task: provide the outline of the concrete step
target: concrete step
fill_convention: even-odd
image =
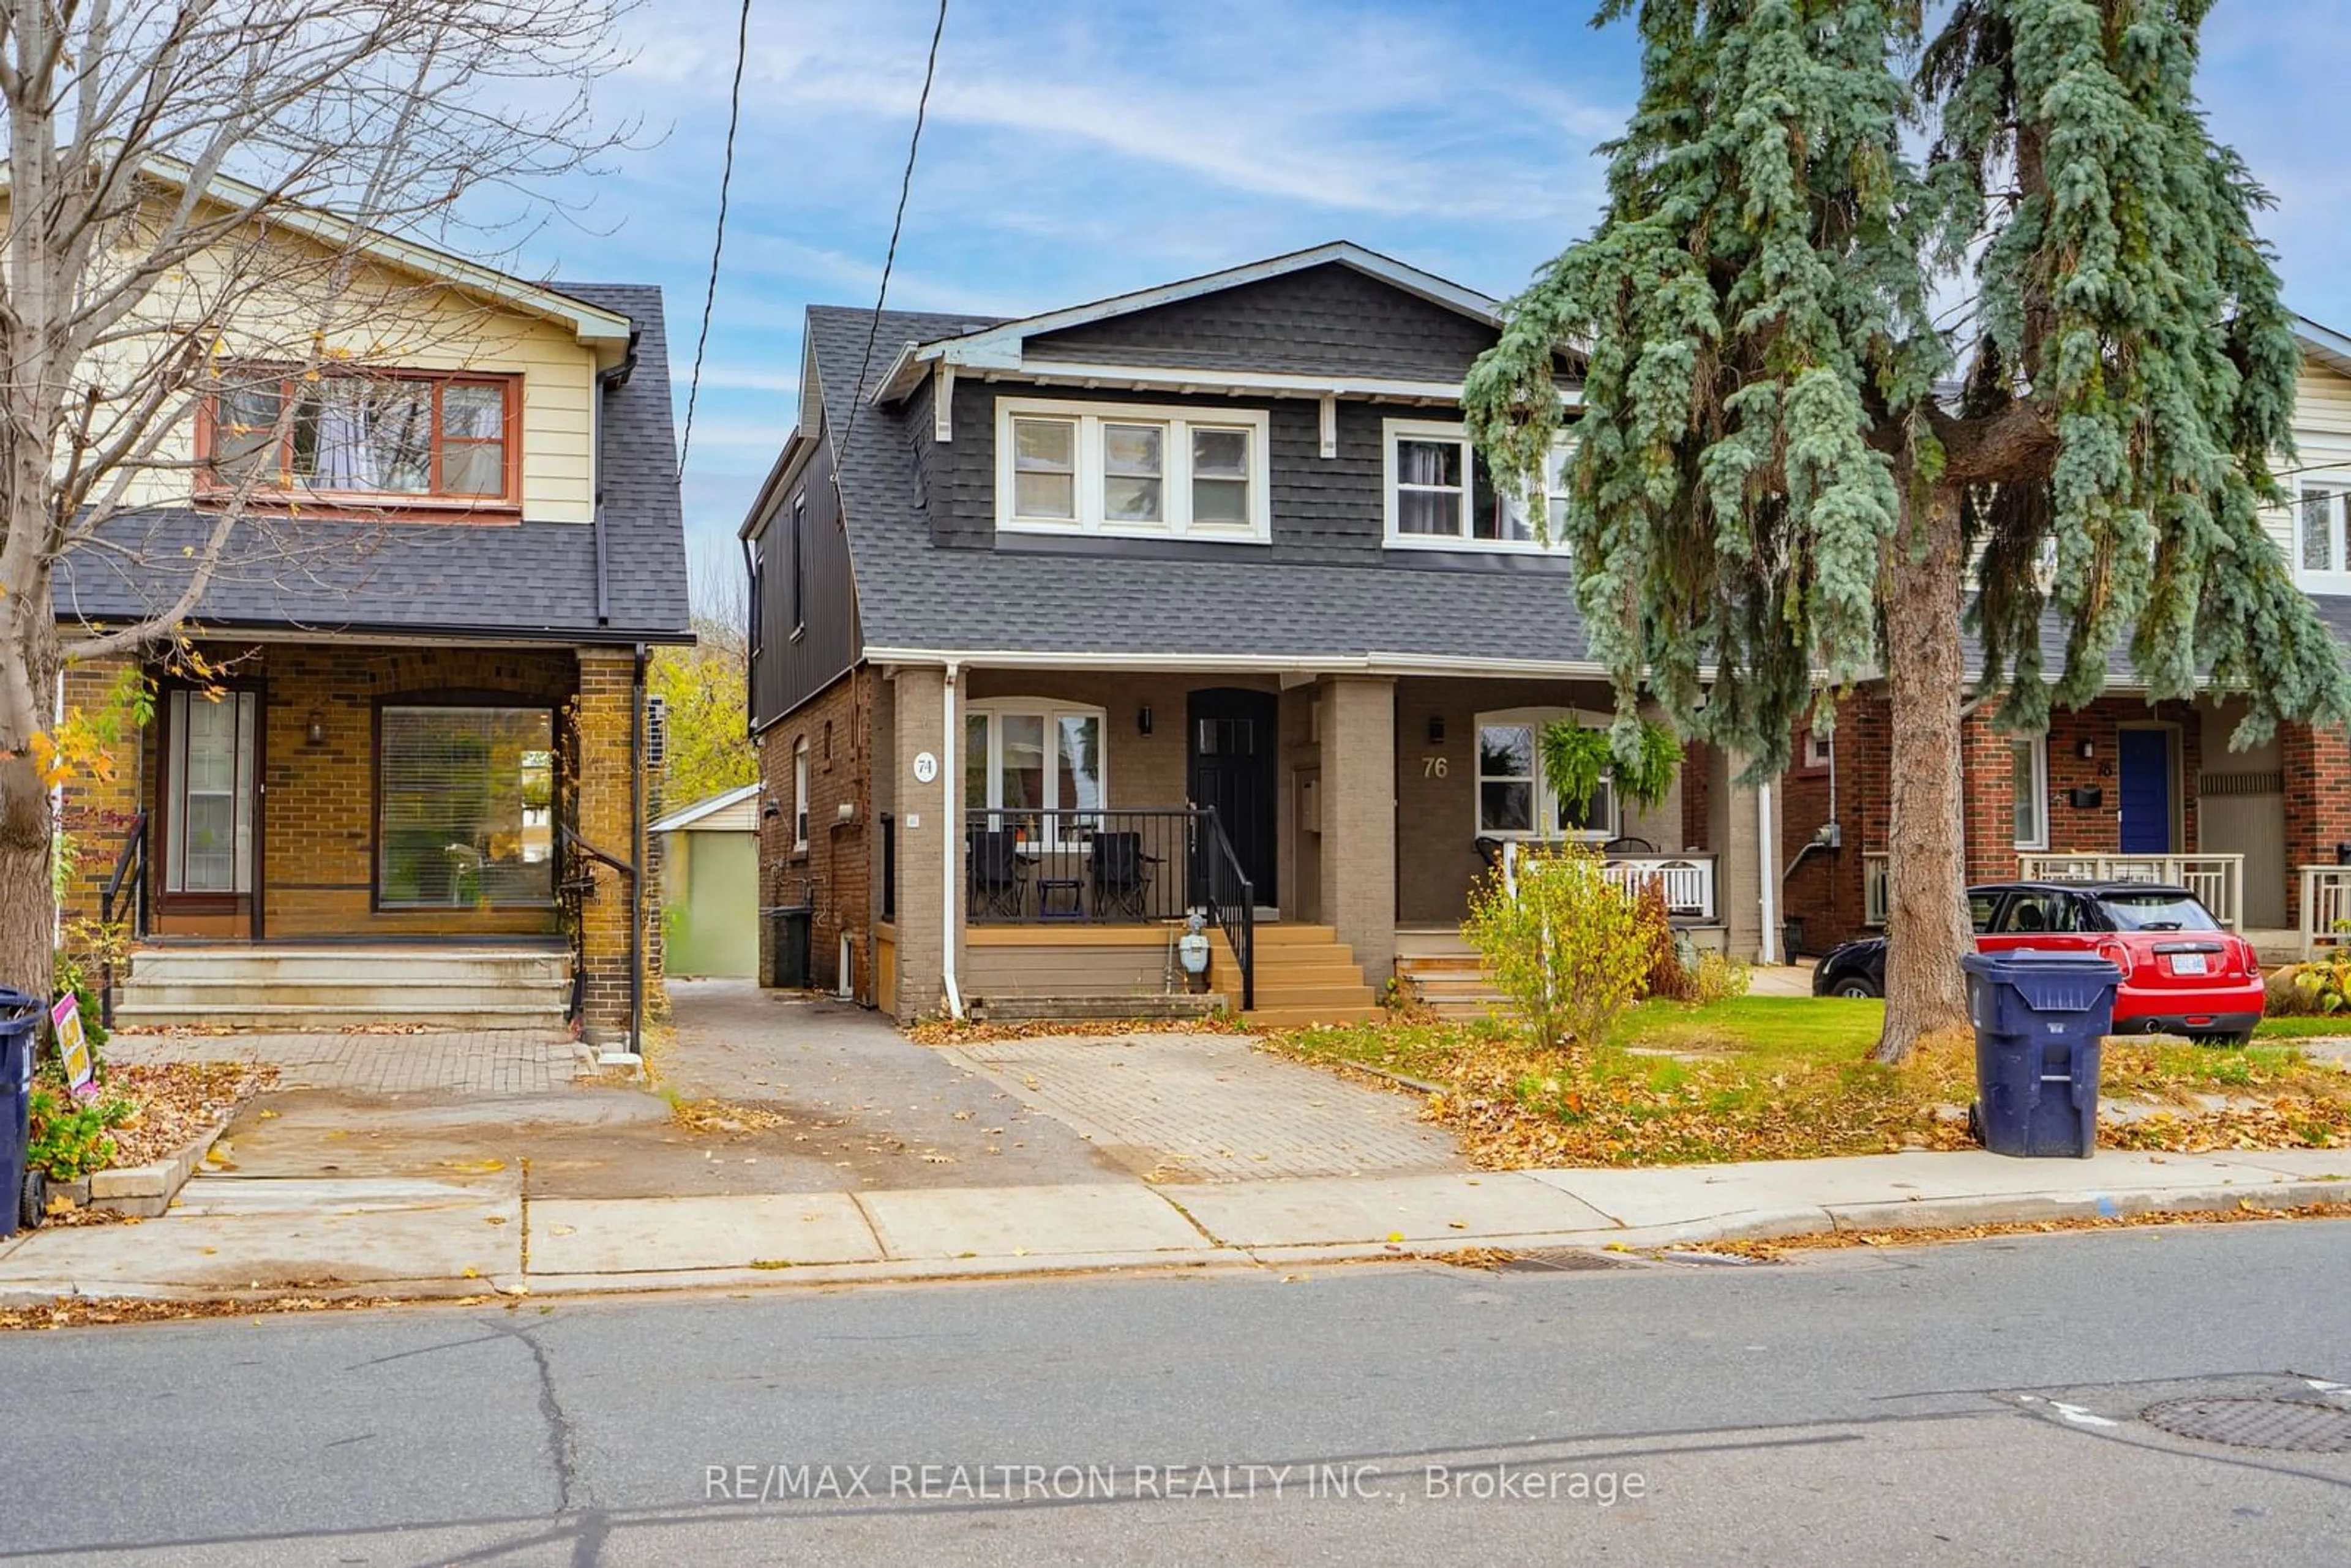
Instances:
[[[559,1029],[565,1024],[565,1009],[560,1001],[552,1007],[533,1003],[480,1003],[459,1009],[443,1009],[424,1013],[393,1012],[378,1006],[341,1006],[274,1002],[245,1002],[153,1007],[136,1004],[126,998],[118,1001],[115,1013],[118,1027],[219,1026],[267,1031],[331,1030],[364,1023],[413,1023],[450,1030]]]
[[[249,1000],[341,1009],[366,1009],[390,1015],[435,1012],[489,1005],[535,1005],[562,1009],[569,1004],[569,981],[559,977],[492,985],[464,981],[407,984],[371,977],[260,983],[227,977],[141,981],[121,988],[117,995],[129,1005],[146,1009],[232,1005]]]
[[[1213,992],[1153,996],[996,997],[973,1010],[974,1019],[991,1022],[1151,1019],[1186,1019],[1206,1017],[1222,1002]]]
[[[221,949],[141,948],[133,954],[131,975],[138,982],[169,983],[216,979],[259,985],[346,981],[361,975],[384,985],[468,984],[496,986],[568,977],[569,961],[567,953],[528,950],[435,951]]]
[[[1373,1021],[1383,1016],[1383,1009],[1376,1007],[1304,1006],[1292,1008],[1260,1008],[1243,1014],[1244,1023],[1265,1028],[1291,1028],[1322,1024],[1349,1024]]]

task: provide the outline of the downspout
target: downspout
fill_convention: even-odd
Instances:
[[[942,900],[942,979],[950,1017],[961,1020],[965,1011],[956,976],[956,956],[958,913],[957,825],[954,821],[954,805],[958,778],[956,749],[957,732],[956,703],[959,665],[952,658],[946,664],[943,695],[942,784],[944,816],[941,831],[943,879]]]
[[[1777,964],[1777,878],[1771,873],[1777,863],[1777,847],[1772,831],[1773,821],[1771,783],[1763,782],[1757,786],[1759,847],[1760,912],[1762,926],[1759,945],[1759,962],[1766,966]]]
[[[610,624],[609,575],[604,500],[604,469],[601,442],[604,397],[628,381],[637,363],[639,330],[632,327],[628,347],[622,360],[612,367],[595,372],[598,396],[591,400],[591,461],[594,465],[591,507],[594,559],[594,610],[598,626]]]

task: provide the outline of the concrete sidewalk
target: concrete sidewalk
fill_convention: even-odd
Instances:
[[[528,1197],[515,1173],[313,1184],[199,1177],[167,1218],[143,1224],[56,1228],[0,1240],[0,1303],[110,1295],[206,1298],[254,1294],[552,1294],[800,1281],[847,1282],[1114,1268],[1296,1264],[1464,1249],[1657,1248],[1817,1232],[2307,1204],[2351,1198],[2351,1151],[2300,1151],[2190,1156],[2105,1153],[2090,1162],[2012,1160],[1976,1151],[1656,1169],[1322,1176],[1172,1186],[1112,1179],[1069,1184],[618,1198]]]

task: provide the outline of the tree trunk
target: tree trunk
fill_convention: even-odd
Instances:
[[[1961,696],[1964,682],[1960,632],[1963,580],[1957,492],[1944,487],[1907,508],[1901,530],[1884,548],[1881,578],[1886,632],[1886,668],[1891,718],[1891,805],[1886,1017],[1875,1060],[1893,1066],[1906,1061],[1922,1037],[1967,1023],[1967,993],[1959,958],[1973,948],[1966,905],[1961,806]]]
[[[0,597],[0,983],[46,1000],[52,989],[56,911],[52,865],[54,843],[51,792],[30,749],[33,736],[49,730],[54,719],[57,641],[45,580],[37,594],[16,593]]]

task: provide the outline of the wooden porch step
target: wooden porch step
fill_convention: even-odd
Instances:
[[[1376,1004],[1378,998],[1368,986],[1361,983],[1307,986],[1268,986],[1261,977],[1256,988],[1256,1000],[1259,1009],[1307,1007],[1369,1007]]]

